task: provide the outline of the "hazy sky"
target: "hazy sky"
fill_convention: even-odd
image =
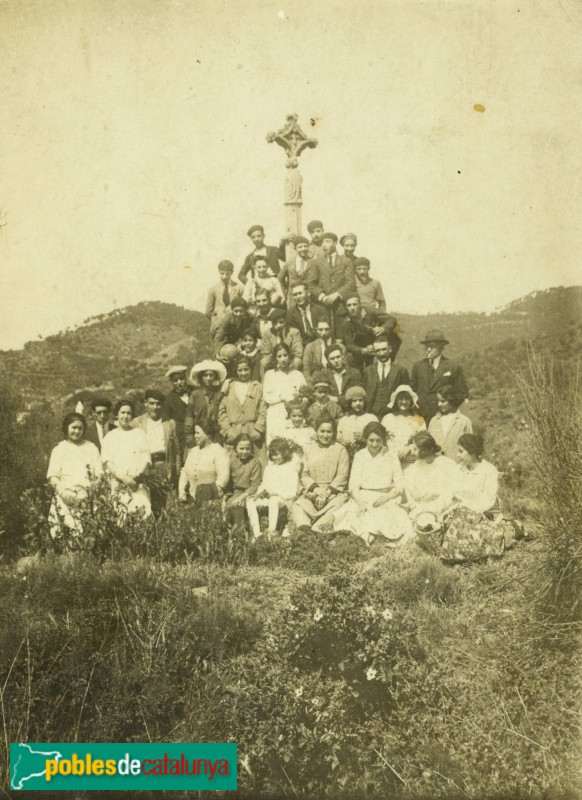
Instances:
[[[152,298],[201,309],[219,259],[230,258],[238,267],[250,249],[245,230],[254,222],[264,223],[269,243],[277,244],[284,227],[283,199],[284,155],[280,147],[265,141],[266,133],[284,126],[286,113],[297,112],[302,127],[320,140],[318,148],[303,153],[304,223],[316,216],[338,234],[354,230],[360,238],[358,253],[372,259],[373,274],[383,281],[391,309],[403,311],[490,310],[532,290],[581,282],[581,151],[582,7],[580,0],[325,0],[263,1],[105,0],[66,2],[0,0],[0,248],[3,312],[0,324],[0,349],[83,322],[86,317]]]

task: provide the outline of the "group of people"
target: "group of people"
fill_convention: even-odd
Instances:
[[[295,236],[293,256],[282,264],[282,248],[265,245],[263,228],[255,225],[247,232],[254,245],[235,281],[232,262],[222,261],[218,267],[220,282],[210,289],[207,310],[216,357],[199,361],[190,369],[182,364],[171,366],[165,374],[173,387],[165,394],[154,388],[145,391],[145,409],[138,417],[133,402],[123,398],[113,406],[107,398],[92,401],[93,421],[88,425],[84,414],[69,413],[63,423],[64,439],[52,452],[47,476],[55,491],[50,517],[53,536],[64,526],[79,531],[82,508],[104,471],[108,475],[121,516],[133,514],[158,518],[175,496],[197,514],[208,500],[220,500],[230,524],[249,527],[255,538],[263,535],[260,516],[266,510],[266,535],[289,535],[289,529],[335,535],[349,533],[393,547],[429,534],[438,538],[441,557],[453,561],[498,555],[511,543],[513,527],[504,521],[498,506],[498,472],[483,456],[483,438],[473,433],[471,420],[460,410],[469,393],[461,367],[443,354],[448,341],[441,330],[430,330],[422,341],[426,355],[409,370],[395,361],[402,341],[397,320],[387,312],[381,285],[369,276],[370,260],[356,257],[357,237],[349,233],[339,239],[343,254],[336,252],[338,237],[315,220],[308,225],[312,240]]]

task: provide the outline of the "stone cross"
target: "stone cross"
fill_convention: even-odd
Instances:
[[[318,144],[317,139],[307,137],[297,123],[298,114],[289,114],[286,118],[286,124],[280,131],[268,133],[266,138],[269,143],[275,142],[284,148],[286,156],[286,172],[284,196],[286,231],[288,237],[301,234],[302,179],[298,166],[298,158],[305,148],[315,148]]]

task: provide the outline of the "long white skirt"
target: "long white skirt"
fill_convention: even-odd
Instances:
[[[374,507],[373,503],[381,494],[373,491],[364,491],[366,505],[363,509],[352,498],[334,514],[334,531],[346,530],[351,532],[363,539],[368,545],[374,536],[383,536],[391,547],[396,547],[410,540],[414,534],[412,524],[406,512],[401,506],[398,497],[378,507]]]

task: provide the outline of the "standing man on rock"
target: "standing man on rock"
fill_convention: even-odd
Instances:
[[[425,347],[426,358],[414,363],[412,367],[410,385],[418,395],[418,404],[421,415],[425,418],[427,425],[438,410],[437,395],[441,388],[448,385],[453,387],[457,396],[464,401],[469,395],[467,384],[461,366],[442,355],[444,348],[449,342],[442,331],[437,329],[433,329],[428,331],[425,337],[421,342]]]
[[[307,226],[307,230],[311,237],[311,240],[309,244],[309,258],[313,259],[324,255],[322,244],[323,240],[324,228],[323,222],[316,220],[311,220]]]
[[[345,302],[347,298],[356,294],[355,273],[352,260],[337,253],[336,246],[338,239],[336,233],[326,232],[323,236],[323,244],[324,256],[317,259],[319,267],[319,284],[311,290],[312,300],[325,306],[331,316],[333,336],[337,339],[343,339],[348,314],[346,309]]]
[[[262,225],[253,225],[248,229],[247,234],[255,246],[253,251],[247,255],[238,276],[239,280],[243,283],[247,283],[249,271],[253,273],[255,256],[263,256],[266,258],[269,269],[271,275],[277,276],[280,270],[279,257],[279,248],[274,246],[264,244],[265,233]]]

